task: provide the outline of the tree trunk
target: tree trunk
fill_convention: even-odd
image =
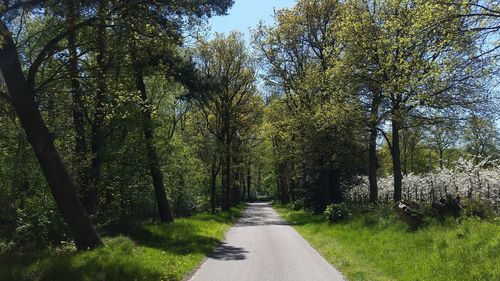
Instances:
[[[230,203],[231,195],[230,197],[231,190],[230,186],[231,184],[231,148],[228,142],[229,137],[226,136],[226,142],[224,146],[224,153],[223,158],[224,158],[222,170],[223,171],[222,176],[222,211],[226,211],[230,210]]]
[[[159,218],[162,223],[167,223],[174,221],[171,208],[167,198],[159,163],[158,155],[154,146],[154,128],[151,113],[151,103],[148,98],[144,81],[142,68],[139,63],[137,57],[137,52],[134,45],[131,48],[131,55],[133,62],[133,66],[136,82],[137,91],[139,91],[140,97],[144,105],[142,112],[142,122],[147,153],[150,171],[153,183],[158,209]]]
[[[293,157],[290,161],[290,173],[289,192],[289,196],[291,201],[294,202],[296,201],[296,180],[293,176],[295,172],[295,163]]]
[[[444,167],[444,149],[441,147],[439,147],[439,159],[440,169],[442,170]]]
[[[178,191],[178,195],[176,199],[175,214],[179,217],[185,216],[188,215],[187,210],[183,208],[184,195],[185,191],[185,181],[183,173],[179,173],[179,181],[178,186],[179,184]]]
[[[84,108],[78,68],[78,58],[76,42],[76,30],[71,30],[68,34],[67,38],[68,42],[68,51],[69,57],[68,70],[71,81],[72,100],[73,122],[73,126],[75,134],[74,159],[74,164],[77,180],[77,188],[80,196],[89,192],[88,187],[89,180],[88,177],[88,170],[86,164],[87,155],[84,118]],[[67,3],[67,20],[68,26],[73,27],[77,21],[76,3],[70,0]]]
[[[40,165],[48,184],[57,206],[64,220],[68,226],[74,239],[77,250],[90,249],[102,245],[101,239],[97,233],[79,199],[73,183],[54,145],[54,136],[49,131],[41,116],[38,105],[35,100],[35,92],[28,84],[24,76],[15,44],[7,28],[3,22],[0,22],[0,33],[3,37],[3,43],[0,49],[0,66],[11,100],[13,106]]]
[[[392,123],[392,141],[391,152],[393,168],[394,182],[394,194],[393,198],[395,202],[402,200],[402,178],[401,165],[400,144],[399,133],[400,127],[400,123],[397,117],[393,116]]]
[[[232,185],[231,206],[235,206],[239,204],[240,203],[241,193],[241,175],[239,169],[234,167],[234,165],[233,164],[232,173]],[[234,163],[237,163],[236,159],[233,159]]]
[[[275,165],[276,183],[276,188],[278,197],[281,202],[282,199],[282,192],[281,175],[279,167],[279,160],[278,160]]]
[[[369,189],[369,198],[371,203],[377,202],[378,198],[377,172],[378,167],[377,150],[376,146],[377,146],[376,142],[377,138],[377,128],[370,128],[369,145],[369,158],[368,167]]]
[[[382,96],[379,91],[374,90],[372,102],[370,110],[370,118],[369,125],[370,123],[369,148],[368,174],[369,182],[369,199],[371,203],[375,203],[378,199],[377,171],[378,169],[377,146],[377,141],[378,133],[377,129],[379,116],[379,106]]]
[[[91,127],[91,151],[92,155],[89,175],[88,192],[83,196],[82,201],[88,212],[92,213],[95,211],[98,194],[98,185],[100,180],[102,160],[103,132],[105,97],[107,92],[106,77],[107,66],[105,62],[106,44],[106,24],[107,2],[106,0],[100,0],[98,6],[98,25],[96,38],[97,42],[97,55],[96,59],[97,63],[97,88],[95,100],[95,110]]]
[[[408,136],[407,135],[403,141],[403,173],[405,176],[408,175],[408,149],[409,151],[408,144],[406,138],[408,138]]]
[[[210,194],[211,211],[213,215],[216,211],[216,180],[219,168],[217,166],[217,156],[215,152],[214,155],[211,166],[211,186],[210,190],[211,192]]]
[[[249,198],[250,198],[251,179],[251,165],[249,164],[248,166],[246,182],[246,197]]]
[[[340,176],[339,178],[338,173],[334,168],[330,168],[331,170],[328,174],[328,181],[330,192],[331,202],[334,203],[339,203],[343,201],[343,196],[340,184]]]
[[[262,178],[261,172],[261,168],[259,166],[257,176],[257,184],[255,188],[256,191],[260,189],[261,188]]]
[[[280,180],[280,200],[282,204],[290,203],[289,202],[289,193],[288,178],[286,172],[287,168],[286,170],[287,163],[286,162],[282,162],[278,164],[278,169]]]

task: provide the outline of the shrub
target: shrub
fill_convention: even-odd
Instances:
[[[457,219],[460,215],[462,210],[462,206],[460,201],[460,197],[455,197],[449,194],[442,198],[438,201],[431,204],[431,208],[427,210],[430,216],[437,218],[441,221],[444,221],[447,217],[451,216]]]
[[[296,211],[300,210],[304,208],[304,200],[302,199],[298,199],[291,204],[291,208]]]
[[[327,221],[327,222],[332,223],[339,222],[348,219],[351,215],[348,208],[345,203],[341,203],[339,204],[331,204],[327,206],[324,212],[324,215]]]
[[[486,203],[485,202],[473,199],[465,200],[463,204],[463,208],[462,213],[464,216],[473,217],[483,218],[492,217],[493,215],[493,211],[490,206]]]
[[[52,199],[49,196],[44,195],[27,198],[24,203],[24,209],[17,209],[17,216],[16,227],[14,232],[13,239],[16,245],[29,247],[32,246],[36,247],[48,244],[59,244],[60,241],[64,241],[70,239],[69,233],[65,224],[58,212]]]
[[[363,214],[363,221],[366,226],[383,225],[387,226],[387,225],[391,224],[394,217],[392,206],[389,204],[381,203],[373,205]]]

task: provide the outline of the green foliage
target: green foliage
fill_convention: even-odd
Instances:
[[[431,224],[415,232],[408,232],[406,226],[396,220],[382,216],[379,221],[367,225],[363,215],[357,215],[347,222],[340,224],[330,224],[323,221],[322,216],[303,211],[294,211],[280,206],[276,206],[277,211],[307,240],[330,262],[338,268],[345,275],[348,280],[397,280],[405,281],[416,280],[442,281],[447,280],[466,281],[485,280],[498,280],[500,276],[497,266],[500,262],[498,253],[500,245],[500,225],[497,221],[481,220],[474,218],[468,218],[459,223],[453,221],[444,225],[439,223]]]
[[[37,106],[55,142],[57,151],[81,198],[88,194],[88,189],[95,191],[95,210],[89,210],[92,221],[100,231],[115,231],[120,226],[154,221],[158,213],[151,177],[152,155],[156,155],[169,202],[176,217],[189,216],[208,209],[212,198],[217,206],[231,193],[233,204],[241,199],[243,187],[250,186],[250,197],[278,199],[291,204],[293,210],[308,208],[325,215],[331,223],[346,219],[349,212],[343,202],[347,185],[357,176],[366,173],[368,129],[377,129],[388,139],[399,135],[401,143],[378,146],[379,175],[391,174],[393,160],[401,160],[403,173],[422,173],[445,166],[467,153],[472,157],[499,157],[498,134],[494,119],[483,113],[485,87],[497,66],[498,48],[485,52],[484,46],[497,46],[498,37],[483,34],[498,34],[499,5],[476,0],[454,1],[422,0],[381,1],[369,0],[298,0],[295,6],[275,12],[276,26],[258,25],[253,37],[258,57],[253,56],[240,33],[218,34],[211,40],[200,39],[195,47],[189,48],[184,35],[198,33],[203,21],[212,16],[225,14],[234,2],[230,0],[207,1],[73,1],[27,1],[3,1],[0,11],[15,2],[20,7],[1,17],[1,28],[12,29],[2,35],[15,34],[20,62],[36,98]],[[18,118],[7,100],[19,91],[8,93],[4,76],[0,75],[0,231],[2,242],[19,248],[52,244],[70,240]],[[112,258],[143,246],[123,239],[110,240],[112,250],[101,253],[110,259],[99,267],[112,267]],[[363,217],[364,223],[377,228],[392,221],[385,206],[380,205]],[[467,216],[486,217],[490,210],[471,200],[464,211]],[[154,271],[137,274],[124,272],[111,273],[126,279],[144,274],[147,278],[166,277]],[[263,79],[265,93],[256,85],[258,59],[266,72]],[[395,159],[389,146],[401,148],[401,159]],[[75,73],[67,68],[73,58],[76,62]],[[81,263],[79,254],[70,253],[68,257]],[[75,19],[67,10],[75,2]],[[138,92],[138,75],[146,90]],[[396,135],[387,132],[391,121]],[[82,151],[77,151],[78,141],[83,141]],[[380,135],[373,141],[380,145]],[[143,128],[151,128],[152,136]]]
[[[350,211],[346,204],[347,203],[342,203],[338,204],[332,204],[328,205],[323,213],[324,216],[327,222],[331,223],[335,223],[343,221],[348,219],[351,215]]]
[[[475,199],[465,199],[462,203],[462,215],[466,216],[466,217],[489,218],[494,217],[497,215],[492,209],[491,205],[484,201],[479,200]]]
[[[304,209],[304,199],[302,198],[300,198],[291,203],[291,208],[296,211]]]
[[[239,215],[241,209],[235,208],[230,212],[213,215],[207,214],[200,214],[188,219],[177,219],[173,224],[157,225],[153,224],[141,225],[125,229],[119,235],[105,239],[106,246],[94,250],[82,252],[76,252],[73,246],[67,244],[42,250],[30,251],[21,251],[10,249],[5,245],[0,250],[0,280],[48,280],[52,281],[65,280],[181,280],[201,262],[206,254],[210,253],[222,238],[225,232]]]
[[[35,247],[39,248],[43,247],[48,243],[57,244],[61,241],[67,241],[71,238],[64,222],[58,213],[52,198],[46,194],[40,194],[36,197],[30,197],[25,200],[23,208],[17,209],[17,216],[16,227],[12,238],[16,245],[25,248],[30,248]]]
[[[389,226],[396,218],[391,204],[379,203],[369,207],[370,208],[363,212],[361,216],[363,220],[363,223],[367,226],[383,226],[381,225]]]

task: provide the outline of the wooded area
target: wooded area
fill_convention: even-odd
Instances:
[[[252,31],[251,42],[245,42],[241,33],[206,35],[208,18],[225,15],[233,4],[233,0],[175,1],[105,0],[85,1],[3,0],[0,9],[0,241],[19,247],[57,245],[64,241],[74,243],[78,250],[97,248],[103,244],[101,237],[126,224],[152,222],[166,223],[202,212],[228,211],[245,200],[271,199],[321,213],[331,204],[348,203],[358,208],[379,202],[414,202],[430,206],[450,196],[498,215],[500,200],[499,73],[500,43],[500,3],[494,0],[298,0],[293,8],[275,11],[275,25],[258,24]]]

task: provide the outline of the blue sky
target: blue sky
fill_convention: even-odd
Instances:
[[[211,33],[220,32],[227,33],[233,30],[236,30],[244,33],[247,45],[250,37],[250,33],[249,28],[254,28],[261,20],[269,24],[273,24],[273,17],[272,17],[274,9],[278,10],[282,8],[291,7],[295,4],[295,0],[236,0],[233,6],[229,11],[227,16],[219,17],[215,17],[209,20],[209,23],[211,27]]]

